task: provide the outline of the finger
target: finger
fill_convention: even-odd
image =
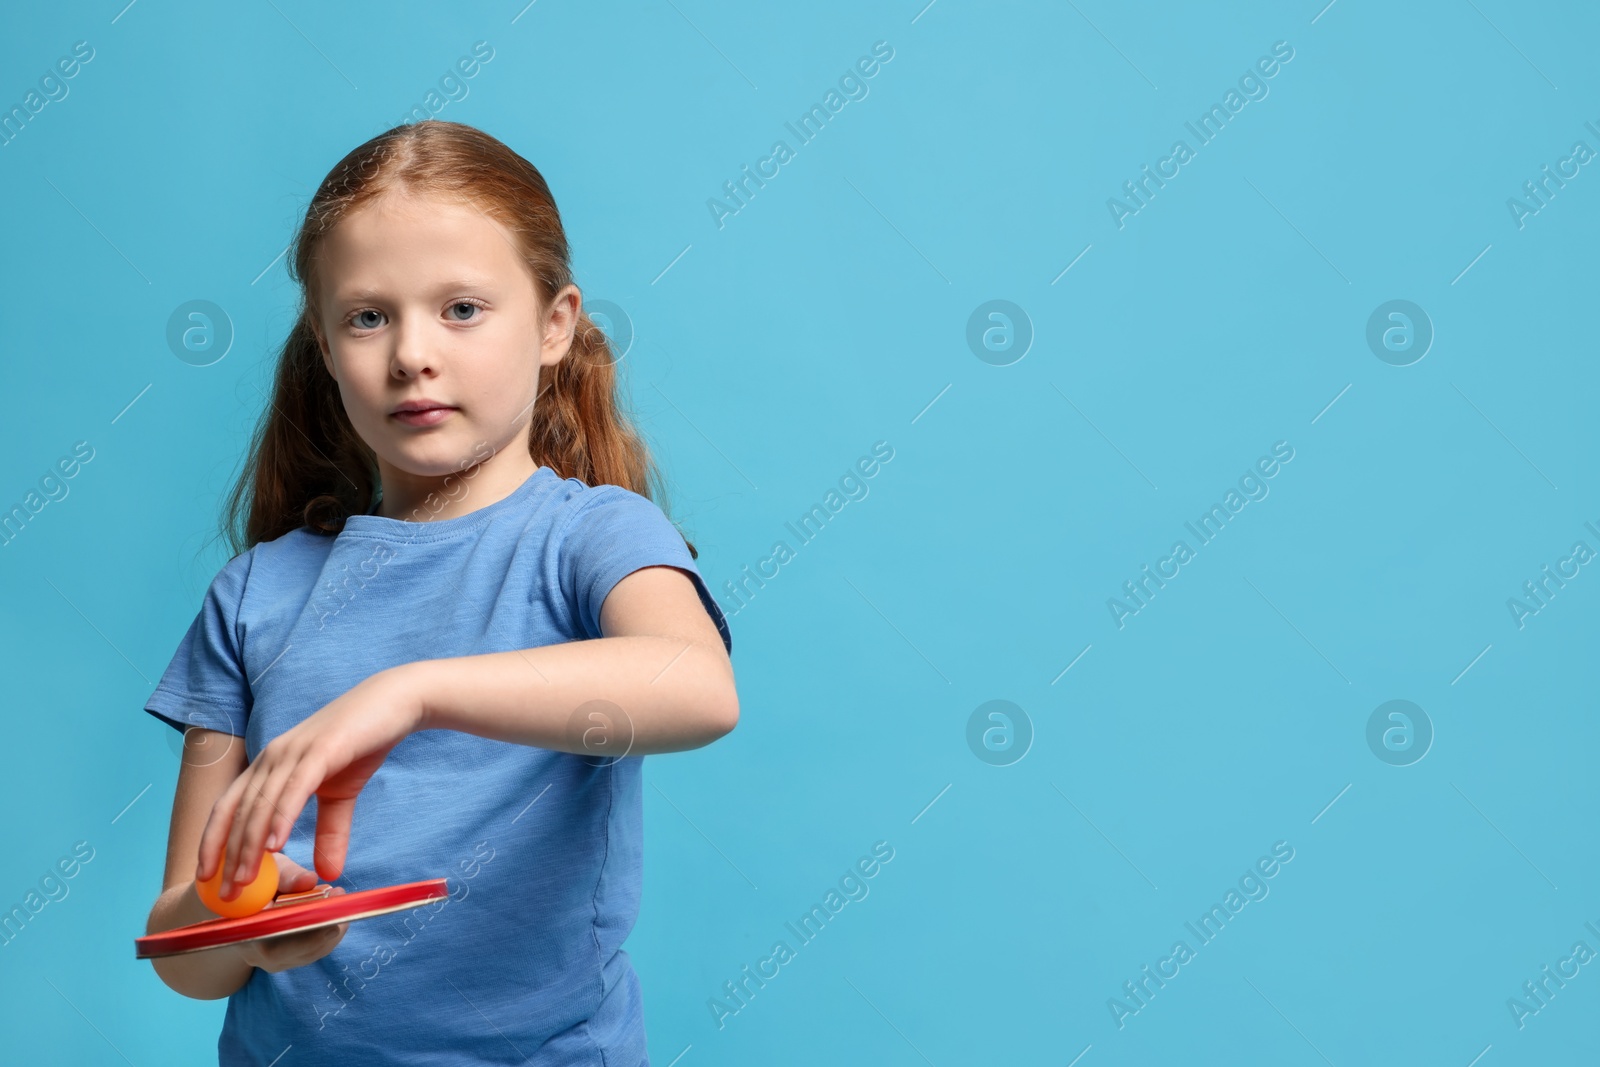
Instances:
[[[281,790],[281,784],[293,771],[287,760],[270,759],[257,770],[256,783],[260,787],[246,790],[248,808],[243,804],[236,815],[227,856],[232,869],[224,874],[225,881],[230,878],[242,885],[247,884],[258,875],[267,819],[275,813],[277,795]]]
[[[339,926],[327,926],[318,928],[296,935],[297,947],[315,954],[312,958],[317,958],[329,951],[342,935]]]
[[[244,882],[239,870],[245,829],[250,813],[258,802],[267,772],[257,763],[248,771],[237,801],[218,863],[223,865],[219,891],[223,899],[231,899],[230,894],[234,887]]]
[[[271,825],[275,828],[270,831],[280,840],[286,839],[309,799],[321,785],[326,773],[325,763],[308,754],[298,760],[275,794],[275,816]],[[314,865],[320,870],[323,865],[316,860],[317,842],[313,840]]]
[[[286,871],[300,878],[315,877],[313,872],[281,851],[275,851],[274,854],[277,858],[280,871]]]
[[[296,863],[281,852],[274,853],[279,872],[279,892],[300,892],[310,889],[316,882],[315,874]]]
[[[282,850],[275,849],[271,850],[277,861],[280,873],[297,872],[307,871],[306,867],[295,860]]]
[[[325,771],[324,764],[308,754],[300,758],[275,795],[272,816],[267,824],[267,839],[271,848],[281,848],[288,840],[309,798],[320,785]]]
[[[248,785],[250,772],[248,768],[236,777],[214,804],[206,826],[203,831],[199,851],[200,861],[196,877],[201,879],[213,877],[221,867],[227,839],[231,831],[238,805]]]
[[[272,841],[279,843],[286,840],[315,789],[323,783],[323,763],[308,755],[295,761],[293,768],[283,768],[274,778],[267,789],[262,809],[261,837],[265,839],[262,848],[274,848]],[[314,867],[323,867],[315,861],[316,842],[313,838]]]
[[[331,881],[339,877],[346,859],[355,802],[355,798],[332,799],[319,796],[314,855],[318,873],[322,878]]]
[[[248,783],[249,769],[235,778],[214,803],[199,844],[196,880],[201,881],[214,876],[221,864],[223,846],[229,836],[238,802]]]
[[[276,815],[278,795],[284,782],[292,772],[290,757],[268,771],[247,812],[242,812],[236,826],[238,847],[236,865],[236,878],[247,885],[259,872],[260,858],[264,851],[268,824]]]
[[[274,800],[272,813],[266,822],[263,849],[270,851],[280,851],[291,837],[294,825],[298,818],[305,802],[290,795],[289,786],[285,785],[285,791]]]
[[[284,943],[278,953],[276,962],[282,967],[299,966],[323,957],[333,950],[342,939],[349,923],[332,926],[320,927],[281,938]]]

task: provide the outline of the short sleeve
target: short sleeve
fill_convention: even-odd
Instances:
[[[171,662],[144,707],[146,711],[180,731],[195,725],[243,737],[253,699],[244,669],[237,615],[254,553],[247,552],[235,557],[215,576],[206,593],[198,613],[178,647]]]
[[[594,637],[602,636],[599,620],[601,606],[612,588],[624,577],[646,566],[669,565],[688,573],[729,654],[732,650],[731,634],[725,615],[711,594],[690,555],[682,535],[653,501],[622,487],[609,484],[591,487],[564,529],[559,543],[560,577],[563,594],[584,632]]]

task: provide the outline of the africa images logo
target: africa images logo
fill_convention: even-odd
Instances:
[[[1265,100],[1269,93],[1268,83],[1296,54],[1287,41],[1274,42],[1271,56],[1262,56],[1237,81],[1237,90],[1230,87],[1220,103],[1215,103],[1192,122],[1183,123],[1196,142],[1194,148],[1184,139],[1175,140],[1167,155],[1157,160],[1153,171],[1149,164],[1142,165],[1140,178],[1124,182],[1122,191],[1127,200],[1110,197],[1106,203],[1110,218],[1118,230],[1125,229],[1125,220],[1146,208],[1159,190],[1181,173],[1181,168],[1196,158],[1197,149],[1209,144],[1220,135],[1232,118],[1243,110],[1248,102]]]
[[[785,122],[784,126],[795,139],[795,147],[782,139],[776,140],[765,157],[758,159],[753,173],[749,164],[742,165],[740,178],[723,182],[725,200],[719,197],[708,198],[705,204],[718,230],[725,228],[725,220],[740,213],[766,184],[780,174],[783,167],[797,157],[797,147],[810,144],[849,103],[866,99],[870,91],[869,81],[895,56],[894,48],[885,39],[873,43],[871,55],[861,56],[851,68],[847,68],[838,79],[837,88],[829,87],[820,103],[814,103],[793,122]]]
[[[1237,488],[1228,487],[1219,503],[1215,503],[1195,520],[1184,523],[1186,530],[1195,537],[1195,547],[1182,539],[1175,541],[1167,555],[1157,560],[1154,572],[1149,564],[1143,565],[1140,576],[1123,583],[1124,599],[1114,596],[1107,599],[1106,604],[1112,620],[1120,631],[1125,627],[1127,618],[1139,614],[1165,585],[1180,574],[1182,567],[1197,557],[1198,548],[1209,545],[1235,516],[1244,510],[1248,503],[1266,499],[1270,492],[1268,481],[1279,473],[1295,456],[1294,448],[1285,439],[1274,443],[1271,455],[1263,455],[1238,479]]]

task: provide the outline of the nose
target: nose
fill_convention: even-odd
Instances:
[[[398,378],[405,379],[436,373],[427,333],[427,323],[420,317],[406,315],[392,335],[395,339],[391,357],[391,373]]]

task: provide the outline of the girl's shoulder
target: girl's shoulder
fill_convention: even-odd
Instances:
[[[272,540],[259,542],[243,555],[253,555],[256,566],[269,567],[281,565],[307,557],[326,556],[336,540],[335,536],[314,531],[305,525],[287,532]]]
[[[610,483],[588,485],[576,479],[566,479],[574,488],[559,504],[551,525],[557,546],[573,547],[570,542],[610,541],[617,539],[652,539],[670,533],[679,538],[675,525],[655,501],[628,488]]]
[[[335,538],[301,526],[269,541],[259,542],[230,560],[219,573],[217,580],[235,593],[235,599],[242,600],[247,594],[267,588],[269,592],[318,573],[332,548]]]

